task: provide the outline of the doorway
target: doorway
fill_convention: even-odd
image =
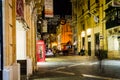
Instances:
[[[95,56],[97,56],[97,53],[99,49],[100,40],[99,39],[99,33],[96,33],[95,36]]]
[[[91,36],[88,36],[88,55],[91,56]]]
[[[119,46],[119,56],[120,54],[120,36],[118,36]]]
[[[82,48],[86,47],[85,46],[85,37],[82,37]]]

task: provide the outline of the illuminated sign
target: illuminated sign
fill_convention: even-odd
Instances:
[[[45,17],[53,17],[53,0],[45,0],[45,5],[44,3],[45,7]]]
[[[112,0],[112,6],[116,7],[120,7],[120,0]]]

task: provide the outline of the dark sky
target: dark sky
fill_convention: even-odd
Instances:
[[[53,0],[53,3],[54,15],[60,15],[60,18],[65,18],[65,15],[71,15],[72,13],[72,5],[70,1],[71,0]],[[60,21],[59,20],[59,19],[55,21],[50,20],[54,18],[47,18],[49,23],[48,24],[48,33],[56,33],[56,28]],[[44,17],[46,16],[42,15],[43,19],[46,18]],[[43,13],[44,14],[44,10]]]
[[[72,13],[72,6],[70,5],[72,5],[70,1],[71,0],[53,0],[54,4],[53,2],[54,6],[54,15],[61,15],[62,16],[67,15],[71,15]]]

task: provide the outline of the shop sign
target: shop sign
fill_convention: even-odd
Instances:
[[[88,37],[88,42],[91,42],[91,37]]]
[[[120,0],[112,0],[112,6],[116,7],[120,7]]]
[[[44,20],[43,23],[43,28],[42,26],[43,30],[42,32],[47,32],[47,20]]]
[[[45,17],[53,17],[53,0],[45,0],[45,5],[44,3],[45,7]]]
[[[94,20],[97,24],[99,20],[100,19],[96,16],[94,16]]]
[[[60,15],[54,15],[54,17],[47,19],[47,24],[50,25],[55,25],[56,26],[57,25],[59,20],[60,20]]]

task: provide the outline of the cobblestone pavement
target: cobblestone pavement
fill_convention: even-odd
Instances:
[[[103,60],[102,63],[102,67],[100,67],[99,62],[96,58],[83,56],[59,56],[61,57],[56,57],[46,58],[46,62],[41,62],[37,64],[38,66],[38,71],[29,77],[29,80],[120,80],[120,61],[118,60]]]

